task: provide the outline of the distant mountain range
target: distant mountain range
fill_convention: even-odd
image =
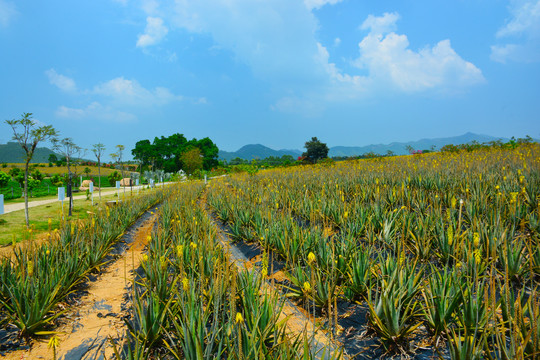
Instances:
[[[0,163],[21,163],[25,161],[25,152],[17,142],[9,142],[6,144],[0,144]],[[31,163],[47,163],[50,154],[55,154],[60,158],[61,156],[55,153],[51,150],[45,147],[36,147]]]
[[[445,145],[452,144],[456,145],[469,143],[476,141],[480,143],[499,140],[507,142],[509,138],[494,137],[486,135],[471,133],[469,132],[460,136],[428,139],[421,139],[417,141],[403,142],[395,142],[388,144],[376,144],[364,146],[337,146],[329,148],[329,157],[354,156],[361,155],[370,152],[381,154],[385,154],[390,151],[397,155],[403,155],[408,153],[407,148],[410,146],[416,150],[424,150],[434,148],[439,149]],[[219,151],[219,159],[229,161],[237,157],[246,160],[259,159],[263,159],[271,156],[276,157],[280,157],[284,155],[290,155],[296,158],[304,152],[296,149],[290,150],[285,149],[279,150],[274,150],[258,143],[244,146],[235,152]]]
[[[303,153],[299,150],[288,150],[284,149],[280,150],[274,150],[263,145],[259,144],[249,144],[251,145],[246,145],[234,152],[229,152],[220,150],[218,155],[219,159],[229,161],[236,158],[239,158],[247,160],[258,159],[263,159],[271,156],[276,157],[281,157],[284,155],[291,155],[295,159]]]

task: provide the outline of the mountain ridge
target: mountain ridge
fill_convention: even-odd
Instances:
[[[410,146],[416,150],[428,150],[433,146],[438,149],[445,145],[452,144],[456,145],[469,143],[476,141],[480,143],[500,140],[506,143],[510,138],[497,137],[469,132],[465,134],[451,137],[431,138],[423,138],[418,140],[406,142],[394,142],[387,144],[373,144],[362,146],[334,146],[329,149],[329,157],[335,157],[356,156],[371,152],[379,154],[385,154],[390,150],[396,155],[401,155],[408,154],[407,148]],[[302,154],[302,150],[292,149],[285,149],[275,150],[260,144],[249,144],[243,146],[239,150],[230,152],[228,151],[220,150],[218,155],[219,159],[229,161],[237,157],[246,160],[259,159],[263,159],[270,156],[279,157],[286,155],[290,155],[296,158]]]

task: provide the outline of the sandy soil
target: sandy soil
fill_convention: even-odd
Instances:
[[[133,277],[133,270],[139,267],[143,252],[156,219],[155,214],[136,229],[133,241],[125,252],[113,262],[108,265],[86,289],[87,294],[79,299],[77,305],[72,307],[65,316],[62,316],[58,326],[55,330],[59,333],[59,346],[57,350],[57,359],[73,360],[86,359],[98,359],[102,354],[108,359],[113,358],[113,348],[110,341],[113,341],[121,347],[125,332],[122,305]],[[21,351],[14,351],[6,354],[2,359],[10,360],[33,359],[52,359],[53,355],[52,350],[48,348],[47,342],[34,342],[29,350]]]

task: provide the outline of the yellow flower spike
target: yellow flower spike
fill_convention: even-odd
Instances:
[[[177,255],[177,257],[181,258],[183,254],[183,245],[177,245],[176,249]]]
[[[50,255],[50,251],[48,248],[46,251],[46,255]]]
[[[306,294],[307,293],[311,292],[312,288],[309,282],[304,282],[303,286],[303,290]]]
[[[473,243],[474,247],[478,247],[480,243],[480,237],[478,233],[476,232],[474,232],[473,235]]]
[[[147,262],[148,260],[148,255],[147,254],[143,254],[143,258],[142,256],[143,262]]]
[[[344,218],[348,218],[348,214],[349,215],[347,210],[346,212],[345,210],[344,214]]]
[[[197,248],[197,244],[193,242],[191,242],[190,245],[194,250]]]
[[[243,324],[244,322],[244,320],[242,315],[239,311],[238,313],[237,311],[235,319],[236,324]]]
[[[57,335],[53,335],[55,336],[52,336],[47,345],[49,349],[51,349],[55,350],[59,345],[59,339]]]
[[[314,253],[312,252],[311,251],[308,255],[308,263],[310,264],[316,261],[316,257]]]
[[[32,260],[28,260],[27,268],[28,274],[29,276],[33,276],[34,266],[33,262]]]

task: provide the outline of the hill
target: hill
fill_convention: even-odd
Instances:
[[[439,149],[445,145],[452,144],[456,145],[469,143],[476,141],[480,143],[498,140],[507,141],[510,139],[496,137],[468,132],[460,136],[428,139],[421,139],[416,141],[404,142],[395,142],[388,144],[375,144],[363,146],[334,146],[329,149],[329,157],[356,156],[371,152],[379,154],[385,154],[390,151],[397,155],[403,155],[408,153],[407,148],[410,146],[416,150],[422,150],[431,149],[434,145],[435,149]],[[296,158],[302,154],[302,150],[274,150],[258,143],[244,146],[235,152],[219,151],[219,159],[229,161],[238,157],[246,160],[259,159],[263,159],[271,156],[278,157],[285,155],[290,155]]]
[[[388,144],[374,144],[360,147],[338,146],[330,148],[329,155],[330,157],[343,156],[352,156],[361,155],[369,152],[373,152],[379,154],[386,154],[388,150],[398,155],[408,154],[407,147],[410,146],[416,150],[429,150],[433,146],[437,149],[439,149],[445,145],[452,144],[456,145],[469,143],[476,141],[480,143],[501,140],[505,142],[510,139],[504,138],[496,137],[468,132],[468,133],[459,136],[451,137],[427,139],[421,139],[416,141],[404,142],[395,142]]]
[[[25,152],[18,143],[14,142],[9,142],[6,144],[0,144],[0,163],[19,163],[24,162],[25,156]],[[39,147],[35,149],[33,158],[31,163],[47,163],[49,155],[54,154],[60,157],[62,157],[48,148],[44,147]]]
[[[303,153],[299,150],[288,150],[284,149],[280,150],[274,150],[270,148],[260,144],[250,144],[244,146],[235,152],[219,151],[219,159],[229,161],[237,157],[243,159],[247,160],[258,159],[262,159],[267,158],[271,156],[276,157],[281,157],[284,155],[292,155],[295,159]]]

